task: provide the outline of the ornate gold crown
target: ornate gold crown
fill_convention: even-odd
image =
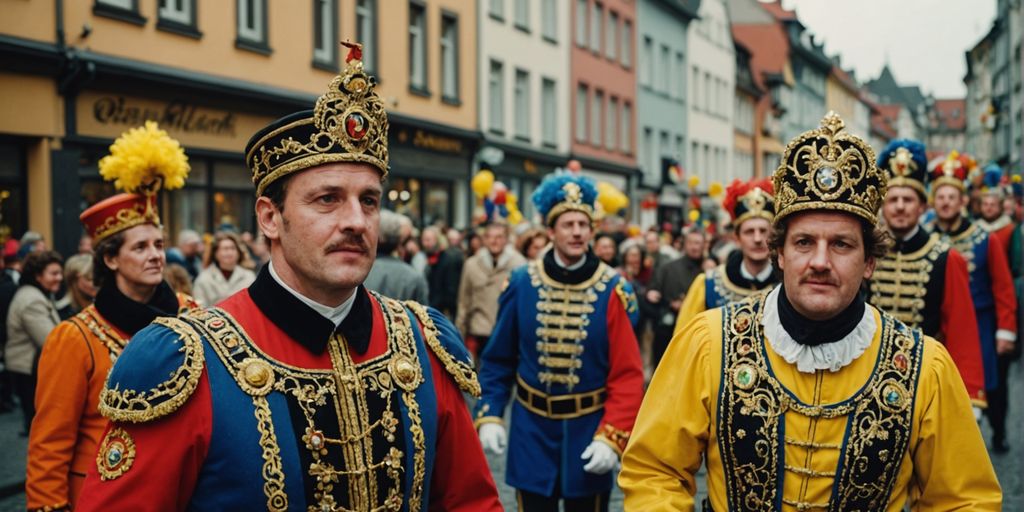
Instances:
[[[793,213],[808,210],[834,210],[855,214],[873,224],[877,223],[877,213],[886,192],[886,176],[876,167],[874,150],[861,139],[844,131],[844,122],[836,113],[830,111],[823,119],[819,128],[801,134],[787,145],[780,165],[773,177],[777,212],[775,218],[776,223]]]
[[[383,101],[374,90],[375,80],[364,72],[361,57],[361,45],[345,42],[349,50],[344,73],[334,78],[323,95],[318,98],[314,109],[296,113],[276,121],[253,136],[247,145],[245,153],[258,196],[262,194],[267,186],[283,176],[315,166],[335,162],[360,162],[369,164],[379,169],[382,182],[388,174],[388,121]]]

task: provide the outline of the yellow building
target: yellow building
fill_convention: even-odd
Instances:
[[[471,159],[480,138],[476,129],[476,2],[472,0],[322,0],[318,2],[273,0],[59,0],[5,2],[0,24],[0,161],[0,190],[10,194],[0,206],[0,228],[17,237],[28,228],[42,233],[62,252],[71,253],[81,232],[76,216],[113,189],[98,176],[97,164],[116,135],[151,118],[184,144],[193,168],[186,189],[166,194],[164,211],[170,234],[186,228],[210,232],[226,224],[252,232],[252,186],[241,152],[252,133],[279,116],[310,107],[345,62],[340,39],[364,42],[364,62],[377,78],[391,116],[392,207],[425,222],[464,223],[454,197],[468,177]]]

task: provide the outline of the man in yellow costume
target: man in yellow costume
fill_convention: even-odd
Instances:
[[[889,241],[875,219],[886,190],[885,174],[876,167],[874,151],[860,139],[845,132],[839,116],[829,112],[818,129],[801,134],[789,144],[774,178],[776,211],[770,243],[783,281],[773,291],[701,313],[675,336],[650,385],[624,456],[619,482],[624,491],[626,510],[695,510],[696,472],[706,462],[708,498],[702,510],[731,511],[763,510],[900,511],[909,503],[914,510],[1000,511],[1001,492],[974,418],[968,393],[952,359],[941,344],[865,303],[859,292]]]
[[[741,300],[753,294],[767,290],[776,285],[778,280],[770,259],[770,251],[767,243],[774,214],[774,203],[771,180],[765,179],[743,182],[737,179],[727,189],[722,205],[732,218],[731,225],[739,245],[739,250],[735,250],[726,258],[726,262],[705,272],[693,281],[679,310],[674,332],[678,333],[697,315],[705,310],[723,306],[730,302]]]

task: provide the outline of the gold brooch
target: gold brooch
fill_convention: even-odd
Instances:
[[[392,357],[389,363],[389,371],[398,385],[406,391],[414,391],[422,381],[421,369],[419,365],[412,361],[409,357],[402,355],[397,355]]]
[[[105,436],[99,447],[96,460],[99,473],[102,481],[113,480],[125,474],[132,466],[136,453],[136,449],[134,441],[124,429],[118,427],[110,430]]]
[[[238,381],[243,390],[247,393],[253,396],[263,396],[267,394],[272,390],[275,379],[273,370],[267,362],[259,359],[247,358],[239,365],[239,373],[241,377]]]

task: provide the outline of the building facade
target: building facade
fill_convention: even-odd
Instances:
[[[601,181],[605,181],[630,195],[635,190],[638,174],[637,166],[636,119],[636,2],[624,0],[568,0],[572,5],[570,65],[571,157],[581,163],[582,173]]]
[[[520,198],[519,206],[527,220],[533,215],[533,204],[528,199],[543,176],[566,164],[570,150],[570,94],[569,49],[572,42],[570,31],[570,2],[555,0],[488,0],[479,13],[479,50],[478,75],[480,94],[479,124],[486,146],[499,149],[501,158],[487,162],[477,159],[477,168],[488,168]]]
[[[657,208],[638,210],[640,225],[646,227],[667,222],[673,225],[684,225],[686,182],[668,168],[671,164],[686,167],[688,148],[688,60],[687,33],[690,23],[698,13],[699,1],[670,0],[640,0],[637,5],[638,27],[636,45],[638,49],[637,100],[637,117],[635,138],[638,142],[637,159],[641,173],[638,189],[641,194],[654,194],[658,204]]]
[[[97,0],[89,2],[26,2],[7,6],[0,22],[0,113],[0,149],[19,156],[8,185],[12,186],[3,217],[14,237],[27,228],[43,232],[57,249],[70,254],[81,232],[77,219],[80,211],[113,192],[112,185],[99,177],[97,163],[115,137],[127,129],[153,119],[182,143],[193,167],[185,189],[163,194],[165,222],[172,237],[184,227],[209,232],[225,227],[254,231],[252,183],[241,153],[250,135],[279,116],[310,107],[343,65],[343,39],[365,42],[363,60],[377,79],[391,117],[391,176],[388,205],[413,216],[420,223],[464,221],[452,198],[466,187],[472,153],[477,145],[475,72],[476,4],[455,0],[401,2],[402,9],[388,8],[388,26],[399,22],[409,30],[400,37],[384,37],[379,0],[342,0],[295,4],[262,0],[239,0],[232,2],[169,2],[118,0]],[[14,120],[36,118],[31,124]]]
[[[734,95],[734,113],[733,117],[734,131],[734,145],[733,168],[740,179],[747,180],[756,174],[755,157],[756,152],[755,140],[757,136],[755,118],[756,106],[764,92],[755,83],[750,65],[751,55],[750,51],[740,43],[736,43],[736,87]]]
[[[991,49],[992,101],[996,113],[993,134],[993,160],[1001,165],[1014,169],[1019,167],[1021,162],[1021,121],[1021,102],[1022,98],[1021,83],[1021,46],[1023,37],[1022,32],[1020,11],[1024,8],[1018,0],[998,0],[996,19],[992,30],[993,40]]]
[[[967,153],[984,162],[991,160],[993,155],[993,132],[996,120],[996,112],[992,97],[991,59],[992,54],[993,32],[992,30],[965,54],[967,70],[964,80],[967,91],[965,103],[966,129],[964,147]]]
[[[928,151],[946,154],[953,150],[964,151],[965,146],[967,121],[966,112],[966,100],[962,98],[954,99],[935,99],[933,105],[929,121],[929,126],[926,144]],[[987,160],[979,160],[983,163]]]
[[[692,23],[688,31],[689,67],[689,97],[687,118],[689,139],[688,174],[698,176],[704,188],[712,181],[727,183],[741,175],[733,168],[732,159],[734,144],[733,114],[735,90],[736,64],[735,49],[730,29],[729,13],[723,0],[702,0],[698,14],[699,18]]]

